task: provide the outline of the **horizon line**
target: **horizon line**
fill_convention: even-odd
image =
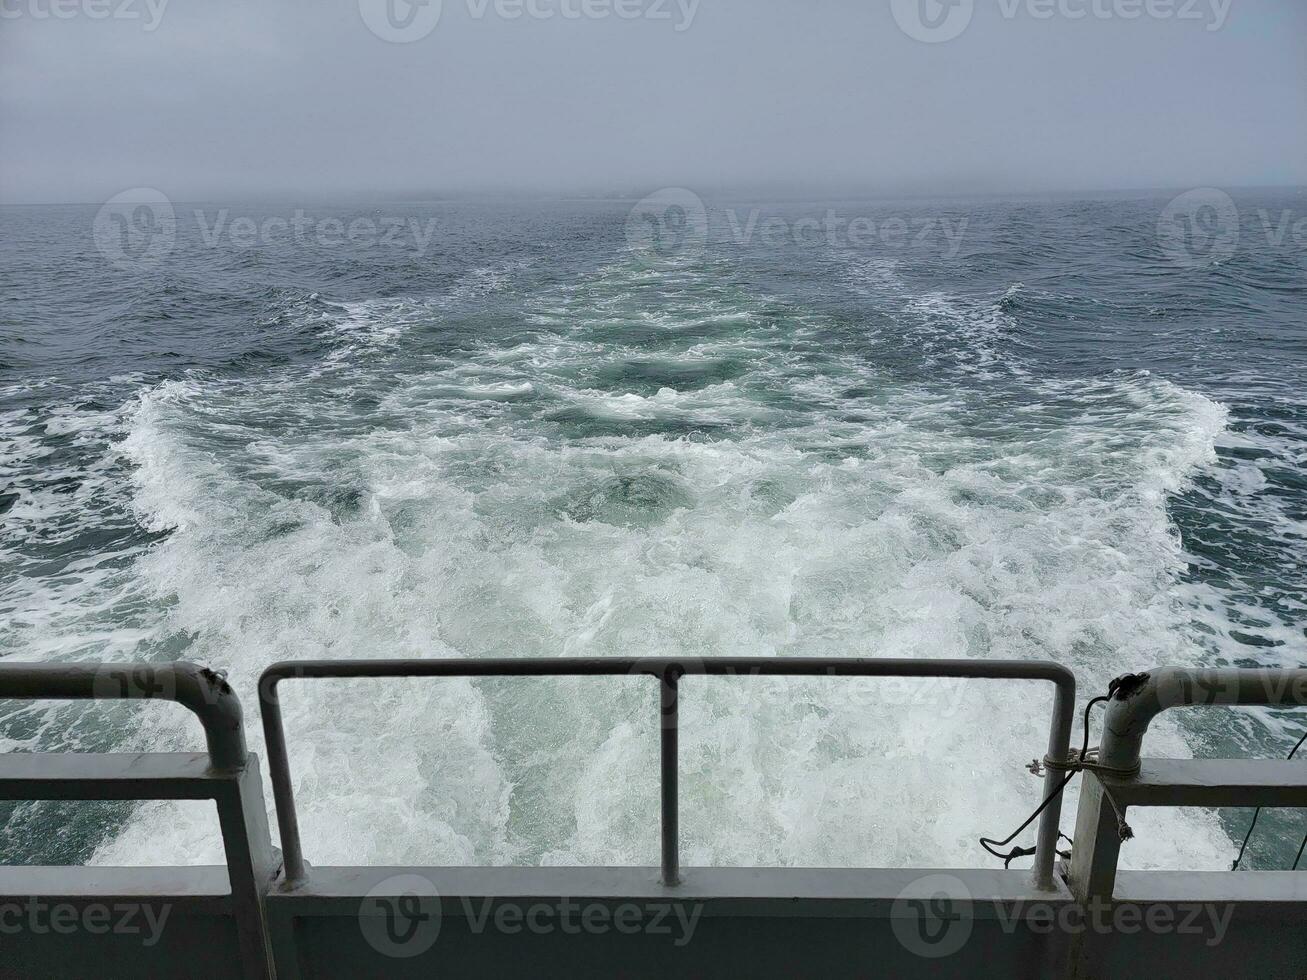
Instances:
[[[1121,194],[1174,193],[1202,187],[1213,187],[1228,191],[1307,190],[1307,183],[1207,183],[1104,187],[966,190],[834,188],[804,190],[801,186],[776,183],[744,185],[733,191],[698,192],[689,182],[660,184],[645,193],[671,188],[683,188],[709,200],[768,194],[791,198],[790,203],[817,202],[825,200],[946,198],[951,199],[991,199]],[[578,202],[636,202],[645,196],[637,192],[568,190],[564,191],[498,189],[406,192],[389,190],[314,191],[296,198],[283,191],[250,191],[242,197],[223,195],[170,199],[172,204],[253,203],[284,203],[300,200],[328,203],[331,198],[340,201],[361,200],[418,203],[439,203],[471,200],[484,201],[496,200]],[[0,207],[62,207],[103,205],[109,199],[13,201],[0,198]]]

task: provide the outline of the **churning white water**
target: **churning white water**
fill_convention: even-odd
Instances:
[[[1001,348],[1003,311],[942,295],[906,296],[891,267],[848,266],[846,277],[892,309],[900,337],[931,369],[908,377],[878,364],[876,352],[839,341],[831,321],[753,292],[728,267],[655,269],[619,261],[577,283],[512,294],[519,266],[496,266],[468,276],[450,295],[326,307],[333,352],[312,365],[238,380],[196,377],[151,388],[117,415],[135,517],[161,536],[82,601],[129,595],[148,605],[137,632],[174,639],[184,657],[225,670],[248,708],[251,744],[261,753],[254,682],[271,661],[310,657],[735,655],[1049,658],[1074,668],[1087,698],[1122,671],[1197,660],[1178,538],[1165,501],[1211,459],[1227,415],[1214,401],[1143,373],[1041,381]],[[312,863],[523,864],[657,863],[657,703],[649,680],[288,682],[282,694],[302,830]],[[1045,749],[1052,691],[1035,683],[691,678],[682,683],[683,858],[688,865],[991,866],[976,837],[1005,836],[1032,810],[1042,785],[1023,766]],[[216,822],[208,807],[146,804],[94,852],[96,863],[220,863]],[[1229,862],[1231,841],[1209,813],[1165,810],[1138,814],[1127,866],[1217,868]],[[195,721],[178,708],[147,706],[127,744],[200,747]],[[492,334],[421,343],[424,332],[501,293],[516,315]],[[1149,741],[1155,754],[1192,754],[1181,731],[1165,718]],[[979,371],[998,380],[988,389],[957,383]]]

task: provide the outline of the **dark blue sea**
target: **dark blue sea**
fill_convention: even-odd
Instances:
[[[0,657],[11,660],[194,660],[226,671],[254,719],[256,676],[271,661],[307,657],[868,656],[1056,659],[1077,671],[1083,702],[1118,674],[1164,664],[1307,666],[1307,190],[1213,191],[1012,199],[757,201],[671,190],[644,200],[240,204],[173,202],[145,192],[108,205],[0,208]],[[626,680],[531,679],[292,684],[284,706],[307,857],[318,864],[657,864],[657,708],[650,687]],[[686,865],[990,866],[975,837],[1008,834],[1037,803],[1040,785],[1023,766],[1045,749],[1051,696],[1036,684],[694,678],[683,682],[682,855]],[[203,805],[22,804],[0,808],[0,854],[29,863],[217,863],[221,852],[213,812]],[[176,705],[0,703],[0,750],[201,748],[198,725]],[[1303,712],[1214,708],[1164,714],[1144,747],[1156,756],[1283,757],[1307,726]],[[1249,810],[1140,812],[1127,867],[1228,868]],[[1287,809],[1262,816],[1248,867],[1288,867],[1307,824]]]

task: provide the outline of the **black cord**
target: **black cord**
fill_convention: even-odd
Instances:
[[[1305,850],[1307,850],[1307,836],[1305,836],[1299,849],[1291,870],[1297,871],[1300,862],[1303,856]]]
[[[1240,846],[1238,853],[1231,866],[1232,871],[1238,870],[1240,864],[1243,858],[1253,832],[1257,824],[1262,809],[1260,806],[1255,809],[1254,814],[1244,838]]]
[[[1231,871],[1238,870],[1263,808],[1259,805],[1255,810],[1247,832],[1240,847],[1237,855],[1232,864]],[[1291,761],[1307,739],[1307,731],[1304,734],[1289,753],[1286,760]],[[1300,847],[1297,858],[1292,869],[1296,870],[1304,849]],[[1304,838],[1304,847],[1307,847],[1307,838]]]
[[[988,853],[1004,860],[1006,869],[1013,859],[1034,854],[1036,849],[1016,847],[1006,854],[994,849],[998,847],[1006,847],[1021,833],[1060,795],[1077,771],[1073,770],[1066,773],[1061,781],[1049,794],[1026,820],[1007,838],[1001,841],[982,837],[978,841]],[[1089,736],[1089,715],[1093,706],[1110,700],[1115,687],[1109,689],[1109,694],[1091,699],[1086,705],[1083,716],[1083,738],[1080,759],[1083,761],[1088,750]]]

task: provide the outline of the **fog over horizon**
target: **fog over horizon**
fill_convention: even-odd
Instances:
[[[176,202],[247,198],[430,197],[491,194],[637,196],[661,186],[687,186],[706,196],[788,189],[839,194],[988,194],[1307,184],[1307,5],[1297,0],[977,0],[816,0],[426,0],[344,0],[203,4],[195,0],[68,0],[57,17],[49,0],[4,0],[0,31],[0,203],[100,202],[128,188],[154,187]]]

